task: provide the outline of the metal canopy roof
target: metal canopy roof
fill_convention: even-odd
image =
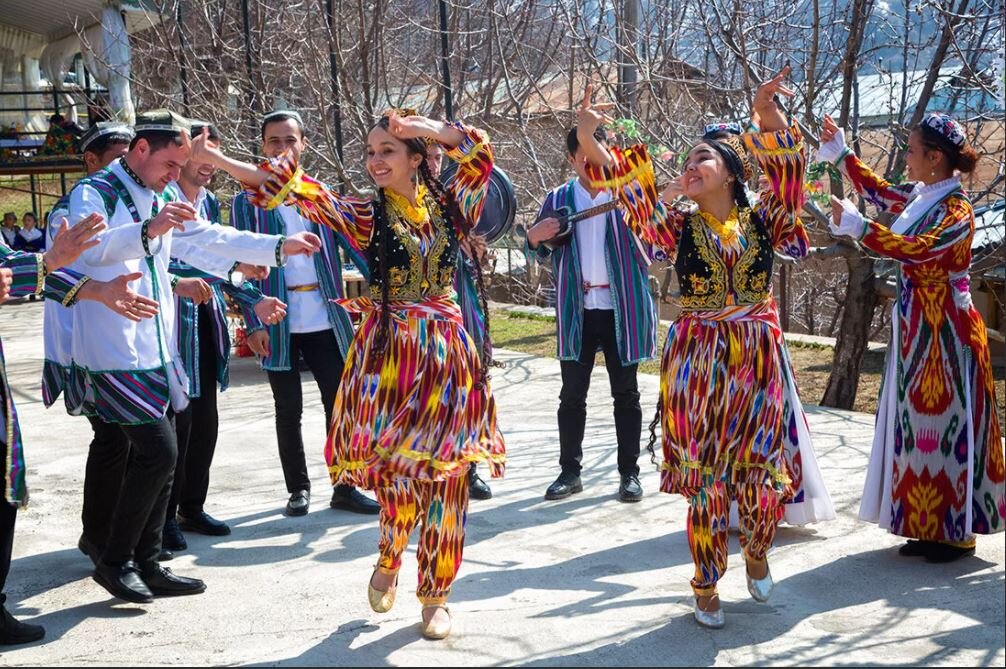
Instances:
[[[137,32],[156,24],[160,18],[153,4],[144,0],[0,0],[0,49],[7,48],[19,53],[37,57],[45,45],[69,36],[98,22],[102,10],[107,6],[121,7],[125,14],[126,24],[129,33]]]

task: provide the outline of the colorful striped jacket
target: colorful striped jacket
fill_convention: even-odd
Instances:
[[[322,239],[322,251],[313,255],[321,295],[325,301],[329,320],[337,340],[341,355],[345,358],[354,334],[353,324],[347,312],[332,301],[345,297],[342,276],[342,262],[339,251],[340,246],[346,249],[357,268],[367,277],[369,267],[364,257],[352,249],[342,236],[326,226],[318,226],[312,222],[308,222],[309,229]],[[290,360],[291,336],[288,318],[268,326],[259,321],[250,307],[241,305],[248,334],[267,327],[270,340],[270,354],[261,360],[262,368],[272,371],[285,371],[296,368],[297,361]],[[241,192],[233,200],[230,213],[230,223],[234,228],[269,234],[285,234],[285,224],[277,210],[266,210],[255,206],[249,201],[247,192]],[[285,274],[282,268],[275,268],[266,280],[253,282],[264,295],[277,298],[288,304]]]
[[[658,315],[655,300],[649,285],[648,266],[652,260],[650,249],[624,224],[620,210],[607,214],[607,232],[605,238],[605,252],[615,316],[616,334],[622,366],[629,366],[654,357],[656,353]],[[566,245],[552,252],[542,244],[533,252],[524,242],[528,259],[536,258],[541,262],[551,259],[556,291],[557,357],[561,360],[578,360],[581,356],[584,300],[583,284],[577,239],[575,233]],[[548,193],[540,212],[565,206],[575,212],[574,179]]]
[[[41,254],[14,251],[0,241],[0,267],[12,270],[13,278],[9,296],[14,297],[43,294],[48,299],[58,301],[67,307],[76,303],[78,292],[88,278],[67,269],[45,274]],[[0,401],[3,413],[0,417],[0,447],[2,451],[4,478],[4,494],[6,502],[16,505],[25,505],[28,500],[22,439],[12,393],[8,384],[2,342],[0,342]]]
[[[203,279],[210,287],[213,299],[207,306],[212,322],[213,342],[202,342],[199,338],[199,308],[191,299],[176,295],[176,340],[179,356],[189,381],[188,393],[190,398],[200,397],[202,391],[201,384],[199,349],[203,345],[213,345],[217,353],[216,377],[222,392],[229,386],[229,364],[231,345],[227,324],[225,294],[229,295],[243,308],[251,309],[265,297],[249,280],[238,286],[229,281],[204,272],[177,258],[172,258],[169,267],[169,272],[178,277]],[[201,217],[213,224],[221,224],[221,215],[219,202],[215,194],[206,190],[199,203]]]

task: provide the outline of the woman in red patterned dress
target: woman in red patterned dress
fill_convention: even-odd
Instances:
[[[784,458],[785,362],[781,328],[771,292],[774,253],[778,251],[800,258],[808,251],[808,238],[797,214],[802,206],[805,157],[800,129],[789,125],[772,98],[777,94],[793,95],[783,84],[787,70],[758,88],[753,109],[760,117],[760,132],[699,141],[689,152],[677,184],[679,191],[698,205],[694,212],[671,209],[657,197],[653,167],[644,145],[608,150],[593,139],[593,132],[606,118],[590,106],[589,91],[579,113],[578,138],[587,153],[593,186],[612,191],[621,201],[627,224],[646,242],[664,250],[673,260],[680,280],[682,315],[671,325],[661,361],[660,421],[664,461],[661,467],[661,491],[684,496],[689,501],[688,540],[695,566],[693,615],[699,624],[717,629],[725,624],[716,586],[727,565],[730,502],[737,500],[749,593],[758,601],[766,602],[774,585],[766,557],[783,513],[783,504],[792,481]],[[746,151],[751,150],[770,184],[753,206],[743,185],[755,176]]]
[[[345,309],[364,315],[347,356],[325,451],[332,481],[373,489],[381,506],[379,559],[367,591],[372,609],[387,612],[394,603],[402,557],[414,527],[420,525],[418,597],[423,605],[423,635],[438,640],[450,634],[451,618],[445,602],[461,563],[468,501],[468,474],[471,463],[487,461],[494,476],[503,475],[505,449],[486,372],[492,358],[487,325],[482,354],[465,328],[453,288],[459,248],[479,219],[493,163],[492,147],[482,130],[391,111],[372,128],[367,139],[367,170],[377,187],[376,199],[342,196],[303,174],[289,153],[257,168],[226,157],[202,137],[193,142],[193,152],[245,183],[258,207],[271,208],[286,203],[295,205],[304,217],[334,229],[369,260],[370,285],[381,293],[379,302],[365,296],[339,301]],[[427,141],[438,141],[460,168],[448,189],[427,168]],[[480,291],[485,314],[485,288]]]
[[[852,237],[868,250],[899,262],[898,298],[892,308],[892,332],[879,403],[874,442],[859,516],[909,540],[898,552],[907,556],[923,556],[930,562],[946,562],[975,553],[975,535],[1003,532],[1006,512],[1003,442],[994,397],[994,386],[985,324],[971,301],[969,278],[974,221],[973,208],[961,185],[960,174],[974,171],[978,158],[961,125],[945,114],[927,114],[910,135],[906,157],[908,182],[896,186],[875,174],[845,145],[843,133],[829,117],[825,117],[819,158],[835,163],[866,201],[895,217],[889,225],[864,218],[851,202],[834,200],[832,232]]]

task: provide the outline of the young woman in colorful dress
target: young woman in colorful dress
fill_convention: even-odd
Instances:
[[[976,535],[1002,532],[1006,523],[1006,498],[1002,433],[996,409],[995,392],[985,323],[971,301],[969,275],[975,225],[973,208],[962,186],[960,175],[973,172],[979,157],[969,144],[963,126],[944,113],[927,114],[910,133],[905,159],[908,181],[896,186],[874,173],[845,144],[843,132],[828,115],[824,119],[819,158],[834,163],[866,201],[893,217],[887,224],[865,218],[851,202],[833,199],[833,234],[855,238],[867,251],[898,261],[898,298],[891,307],[892,327],[869,466],[859,516],[909,540],[898,551],[904,556],[921,556],[931,562],[947,562],[975,553]]]
[[[701,625],[716,628],[725,625],[716,585],[727,568],[729,511],[732,500],[738,501],[741,547],[745,558],[748,589],[754,599],[766,602],[774,585],[766,558],[783,512],[783,502],[791,482],[784,455],[785,365],[782,332],[771,291],[774,252],[800,257],[806,254],[809,240],[797,214],[802,206],[805,156],[800,128],[789,125],[774,101],[775,94],[793,95],[783,84],[787,69],[758,88],[753,109],[760,117],[760,132],[699,141],[688,153],[677,188],[698,206],[693,210],[670,208],[658,197],[653,166],[644,145],[607,150],[593,139],[593,132],[607,117],[590,106],[589,90],[578,115],[578,138],[588,150],[593,185],[613,192],[621,200],[627,223],[643,240],[663,249],[673,260],[680,282],[682,314],[671,326],[662,358],[659,415],[662,437],[661,491],[684,496],[689,502],[687,533],[694,564],[694,616]],[[746,151],[752,151],[770,186],[752,207],[743,185],[755,176]]]
[[[340,195],[306,176],[288,153],[259,167],[229,159],[203,137],[194,141],[194,154],[241,180],[259,206],[270,208],[286,203],[295,205],[305,218],[332,227],[369,259],[371,286],[380,298],[359,297],[340,301],[344,309],[364,315],[347,357],[325,451],[332,481],[373,489],[381,506],[379,559],[369,587],[369,602],[376,612],[387,612],[394,603],[402,556],[414,528],[420,524],[418,599],[423,603],[422,632],[427,638],[442,639],[450,633],[451,617],[445,602],[461,563],[468,501],[468,474],[471,462],[487,462],[493,476],[503,475],[505,444],[497,427],[495,402],[487,381],[492,352],[485,336],[482,355],[464,326],[453,288],[459,249],[480,216],[493,163],[493,148],[481,130],[392,111],[375,123],[367,138],[367,169],[376,186],[375,199]],[[436,140],[460,167],[448,190],[427,168],[427,140]]]

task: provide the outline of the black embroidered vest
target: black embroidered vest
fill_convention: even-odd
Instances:
[[[719,251],[708,237],[706,224],[697,212],[690,215],[684,223],[678,242],[675,270],[679,278],[681,307],[685,310],[715,310],[730,305],[754,304],[762,301],[770,294],[774,257],[770,236],[760,217],[749,209],[739,211],[739,231],[747,241],[747,246],[732,268],[728,268]]]
[[[390,204],[385,207],[383,215],[388,224],[386,229],[376,223],[367,252],[374,298],[379,295],[384,278],[381,274],[379,248],[382,241],[388,244],[387,253],[387,273],[389,280],[389,299],[402,301],[420,300],[426,297],[450,294],[454,289],[454,275],[456,270],[460,243],[453,228],[441,213],[440,208],[429,195],[424,202],[436,235],[425,256],[421,251],[418,237],[409,228]],[[375,212],[380,205],[376,200],[373,204]]]

